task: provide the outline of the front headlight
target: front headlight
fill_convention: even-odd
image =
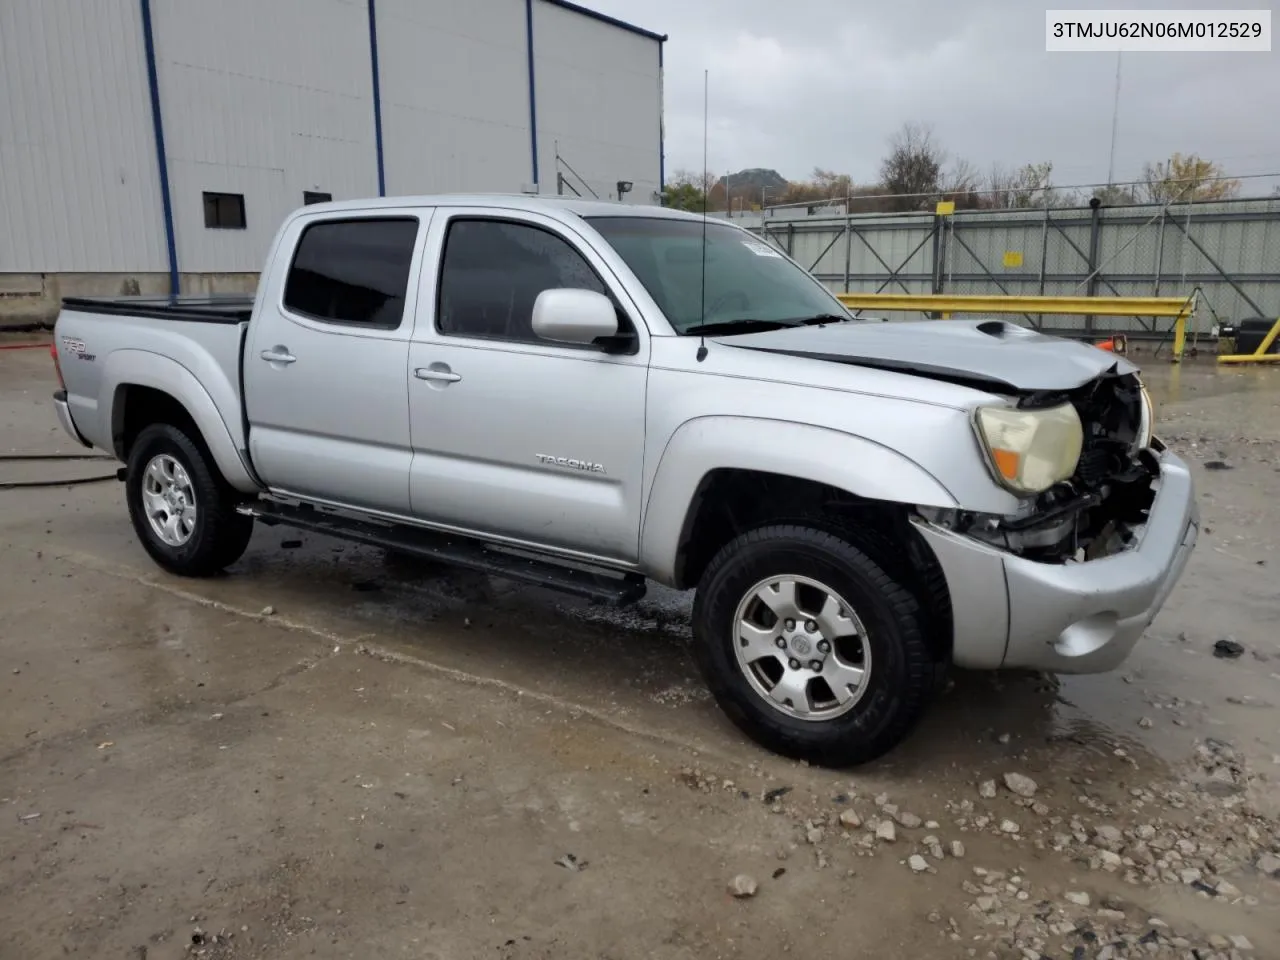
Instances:
[[[1142,406],[1141,415],[1135,446],[1135,450],[1141,450],[1151,446],[1154,434],[1155,412],[1154,402],[1144,384],[1141,388],[1141,402]]]
[[[988,456],[989,464],[998,482],[1017,494],[1039,493],[1068,478],[1075,472],[1083,445],[1083,429],[1075,407],[1067,403],[1056,407],[1037,410],[1026,410],[1002,406],[979,407],[976,413],[976,426]]]

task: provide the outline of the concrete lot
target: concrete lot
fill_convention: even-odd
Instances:
[[[638,609],[618,613],[492,580],[423,568],[329,540],[261,528],[246,559],[215,581],[180,581],[154,568],[132,536],[118,483],[0,492],[0,959],[25,960],[69,956],[125,958],[698,958],[828,954],[841,957],[1280,957],[1280,880],[1264,874],[1280,850],[1280,645],[1276,580],[1280,483],[1280,371],[1149,365],[1161,401],[1162,435],[1197,465],[1206,528],[1185,580],[1128,664],[1111,675],[1075,678],[962,675],[907,744],[876,766],[843,773],[812,769],[766,754],[741,738],[704,694],[687,653],[687,597],[656,590]],[[52,371],[46,350],[0,351],[0,454],[74,451],[51,411]],[[0,464],[0,481],[109,473],[114,463]],[[753,899],[732,899],[725,884],[742,872],[760,884]],[[1020,798],[1000,781],[1010,771],[1036,780],[1035,797]],[[1236,660],[1214,658],[1214,642],[1231,636],[1246,649]],[[896,820],[894,840],[875,839],[875,826]]]

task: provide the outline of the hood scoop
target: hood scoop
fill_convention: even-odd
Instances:
[[[976,330],[996,339],[1002,339],[1026,335],[1035,336],[1035,332],[1023,326],[996,319],[981,322],[976,325]]]

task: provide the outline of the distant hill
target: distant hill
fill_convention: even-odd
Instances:
[[[726,183],[731,192],[737,194],[745,193],[758,198],[763,190],[767,189],[771,195],[779,196],[789,187],[789,182],[775,170],[766,168],[749,168],[721,177],[716,183],[723,188]]]

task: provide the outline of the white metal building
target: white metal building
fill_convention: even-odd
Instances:
[[[68,293],[165,292],[179,275],[183,290],[250,289],[280,219],[309,200],[464,191],[570,193],[617,198],[620,181],[632,185],[622,200],[655,203],[662,188],[662,44],[666,37],[559,0],[0,0],[0,319],[34,297],[46,310]]]

